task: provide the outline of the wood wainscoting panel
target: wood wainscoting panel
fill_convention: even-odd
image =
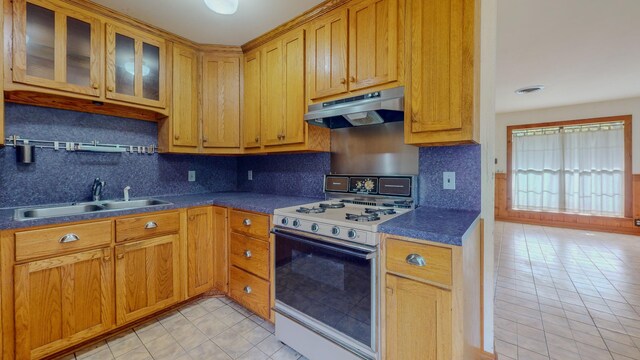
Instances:
[[[634,174],[632,178],[632,199],[633,217],[626,217],[622,218],[618,217],[593,216],[587,215],[515,210],[511,210],[508,205],[508,181],[506,173],[495,173],[495,219],[499,221],[503,221],[557,227],[625,234],[640,235],[640,227],[634,225],[634,219],[640,218],[640,174]]]

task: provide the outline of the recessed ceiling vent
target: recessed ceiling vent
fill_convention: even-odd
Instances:
[[[542,91],[545,87],[544,85],[535,85],[533,86],[529,86],[521,88],[516,90],[515,93],[519,95],[523,95],[530,94]]]

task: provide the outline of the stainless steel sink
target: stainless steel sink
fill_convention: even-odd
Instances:
[[[171,205],[171,203],[165,201],[149,198],[151,199],[142,199],[127,201],[105,201],[77,204],[52,206],[37,208],[24,208],[15,210],[14,216],[16,220],[25,220],[77,215],[96,212],[102,212],[119,210],[134,209],[163,205]]]
[[[105,209],[110,210],[132,209],[137,208],[153,206],[162,205],[168,205],[171,203],[155,199],[138,199],[140,200],[121,201],[103,202],[102,205]]]
[[[93,204],[85,204],[83,205],[79,205],[61,206],[44,208],[26,209],[20,209],[16,210],[16,219],[21,220],[43,218],[65,216],[81,214],[104,210],[101,206]]]

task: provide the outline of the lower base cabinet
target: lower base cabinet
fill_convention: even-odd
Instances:
[[[230,283],[229,296],[236,301],[258,315],[266,319],[270,319],[270,283],[241,269],[231,266],[230,271]]]
[[[452,358],[452,351],[451,346],[441,346],[445,344],[451,344],[451,331],[452,312],[451,292],[434,286],[388,274],[386,278],[386,355],[385,359],[447,360]]]
[[[15,331],[16,359],[38,359],[93,337],[109,330],[113,327],[113,266],[111,248],[93,250],[31,262],[15,266],[14,278],[15,282]]]
[[[146,240],[123,244],[115,247],[116,259],[116,303],[117,325],[121,325],[146,316],[176,303],[180,300],[179,253],[179,234],[156,237]]]

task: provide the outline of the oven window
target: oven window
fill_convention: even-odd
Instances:
[[[299,242],[287,237],[276,236],[276,299],[281,302],[321,322],[370,347],[372,343],[371,318],[372,291],[371,276],[371,261],[337,251]]]

